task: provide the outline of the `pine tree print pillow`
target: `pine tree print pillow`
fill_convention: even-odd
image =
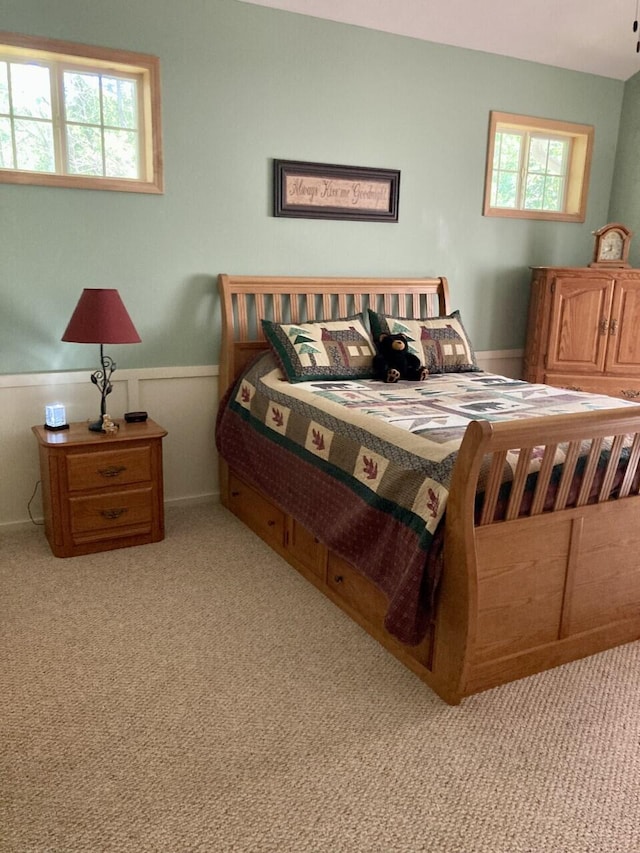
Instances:
[[[261,320],[265,335],[287,378],[292,383],[315,380],[364,379],[373,377],[373,360],[375,348],[369,333],[364,325],[362,313],[353,316],[335,320],[304,323],[287,324]]]

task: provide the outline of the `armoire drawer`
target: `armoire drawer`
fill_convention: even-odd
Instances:
[[[623,377],[601,376],[596,376],[585,374],[568,374],[546,373],[544,383],[557,387],[586,392],[606,395],[632,401],[640,402],[640,376],[636,379]]]

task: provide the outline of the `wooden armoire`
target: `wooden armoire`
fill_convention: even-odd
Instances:
[[[532,275],[524,369],[525,381],[611,395],[629,400],[640,400],[640,269],[620,268],[533,267]]]

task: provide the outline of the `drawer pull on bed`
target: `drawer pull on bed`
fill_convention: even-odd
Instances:
[[[120,466],[113,465],[108,467],[96,470],[101,477],[109,478],[115,477],[127,470],[125,466],[120,465]]]
[[[117,508],[106,509],[101,511],[101,515],[105,518],[110,519],[116,519],[120,517],[127,512],[127,507],[121,507]]]

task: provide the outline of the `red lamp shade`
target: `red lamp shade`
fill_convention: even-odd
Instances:
[[[116,289],[84,289],[61,340],[68,342],[110,344],[137,343],[141,341],[136,329]]]

